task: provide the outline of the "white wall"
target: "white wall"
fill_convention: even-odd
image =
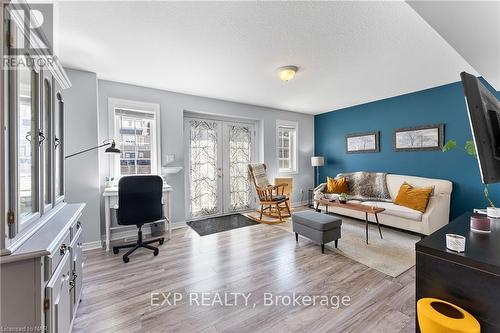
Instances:
[[[299,152],[298,161],[299,173],[292,175],[294,182],[294,191],[291,202],[307,201],[307,189],[313,186],[313,170],[309,163],[314,151],[314,117],[310,115],[242,104],[142,87],[98,79],[98,107],[93,110],[98,113],[98,143],[108,139],[108,98],[116,98],[160,104],[161,114],[161,134],[162,160],[166,159],[166,155],[175,154],[175,161],[168,166],[184,166],[183,129],[183,118],[184,112],[193,112],[235,118],[252,119],[258,121],[261,130],[259,141],[263,151],[261,160],[267,164],[269,169],[269,178],[273,179],[277,175],[276,152],[276,120],[285,120],[298,122],[299,126],[298,140],[299,144]],[[172,214],[173,222],[183,222],[185,218],[184,170],[175,175],[169,175],[169,184],[173,186],[174,190],[172,197]],[[109,175],[109,157],[100,151],[100,162],[98,179],[102,190],[104,186],[104,178]],[[99,194],[100,201],[101,221],[104,221],[104,204]],[[87,135],[96,135],[93,131]],[[301,196],[301,188],[305,192]],[[103,226],[100,234],[104,233]]]
[[[97,79],[95,73],[72,70],[67,69],[67,74],[73,86],[63,92],[63,96],[65,104],[64,115],[64,125],[65,135],[64,139],[65,153],[67,155],[98,145],[98,117],[97,94]],[[83,226],[83,242],[99,241],[100,237],[100,200],[99,155],[96,149],[65,160],[66,171],[65,175],[66,187],[65,201],[72,203],[84,202],[87,204],[81,219]]]

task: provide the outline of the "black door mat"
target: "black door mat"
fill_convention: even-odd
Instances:
[[[203,219],[204,220],[193,221],[187,222],[188,227],[189,226],[201,236],[204,236],[225,231],[260,224],[240,214],[234,214],[225,216]]]

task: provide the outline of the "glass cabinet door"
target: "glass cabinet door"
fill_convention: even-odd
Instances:
[[[64,120],[63,116],[64,108],[64,102],[60,93],[57,93],[54,108],[54,175],[54,189],[56,201],[60,198],[64,196],[64,151],[63,138]]]
[[[17,163],[17,174],[19,221],[22,223],[29,219],[32,214],[38,212],[37,197],[37,170],[36,157],[38,145],[38,133],[36,125],[37,121],[36,112],[36,73],[28,67],[20,67],[18,70],[17,98],[18,114],[17,124],[18,128],[17,133],[18,150]]]
[[[52,117],[53,113],[52,106],[51,85],[48,79],[45,79],[43,83],[43,93],[42,132],[43,137],[42,148],[43,173],[44,203],[46,207],[52,204],[52,134]]]
[[[39,61],[41,55],[36,48],[21,48],[23,42],[29,45],[27,40],[32,41],[33,36],[26,35],[15,20],[8,20],[4,25],[9,33],[9,43],[3,46],[9,56],[15,57],[15,66],[8,71],[4,77],[5,86],[9,89],[4,89],[7,97],[4,104],[8,106],[8,172],[8,209],[6,223],[7,235],[11,245],[35,229],[38,222],[45,222],[39,219],[56,205],[63,201],[64,191],[63,109],[64,105],[60,91],[70,83],[65,79],[59,80],[54,74],[59,70],[48,62],[44,63]]]

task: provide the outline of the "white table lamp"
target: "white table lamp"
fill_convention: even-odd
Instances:
[[[322,156],[314,156],[312,157],[311,158],[311,164],[314,168],[315,166],[316,178],[316,182],[315,186],[319,185],[319,168],[317,167],[324,166],[324,157]]]

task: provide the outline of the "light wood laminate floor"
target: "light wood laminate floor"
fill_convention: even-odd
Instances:
[[[99,250],[85,252],[83,300],[79,306],[72,333],[89,332],[338,332],[415,332],[415,273],[413,268],[396,278],[392,278],[343,256],[327,250],[322,256],[319,246],[303,238],[296,244],[294,235],[271,225],[257,225],[202,237],[188,228],[174,230],[172,239],[160,247],[160,254],[155,258],[150,251],[143,249],[132,255],[128,264],[122,262],[121,256]],[[293,292],[302,295],[350,296],[350,305],[334,309],[325,305],[307,306],[264,306],[264,292],[276,295],[292,295]],[[234,300],[229,293],[251,293],[248,306],[239,305],[235,306],[204,306],[190,305],[188,293],[209,292],[213,300],[216,291],[221,296],[228,292],[230,302]],[[151,306],[151,292],[178,293],[184,298],[175,305]],[[169,301],[173,304],[172,293]]]

